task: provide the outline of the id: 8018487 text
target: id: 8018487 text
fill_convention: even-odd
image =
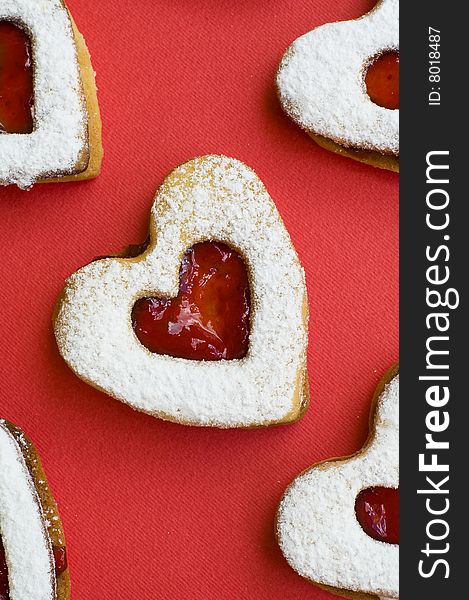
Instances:
[[[429,106],[440,106],[441,102],[441,89],[440,85],[441,77],[441,54],[440,49],[441,31],[429,26],[428,31],[428,79],[430,86],[430,91],[428,97],[428,102]]]

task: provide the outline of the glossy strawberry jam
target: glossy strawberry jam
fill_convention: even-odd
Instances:
[[[399,109],[399,52],[395,51],[388,51],[376,57],[369,66],[365,76],[365,83],[368,95],[373,102],[382,107],[390,109]]]
[[[132,324],[139,341],[152,352],[177,357],[196,360],[213,360],[242,358],[247,353],[250,324],[250,293],[248,276],[243,260],[237,252],[225,244],[217,242],[203,242],[195,245],[187,250],[182,260],[179,278],[179,292],[176,298],[165,298],[145,297],[137,301],[132,310]]]
[[[63,572],[68,568],[67,554],[65,546],[53,546],[53,554],[55,567],[55,571],[56,575],[58,575]]]
[[[0,21],[0,133],[10,133],[27,134],[33,132],[33,118],[32,114],[33,98],[33,73],[30,41],[26,33],[14,24],[6,21]]]
[[[371,537],[377,540],[393,544],[399,544],[399,489],[380,487],[371,487],[360,492],[356,498],[355,508],[357,519],[364,531]]]
[[[8,573],[3,543],[0,537],[0,600],[10,600],[9,592]],[[59,547],[53,546],[53,552],[55,567],[55,573],[58,575],[67,569],[67,556],[65,547]]]

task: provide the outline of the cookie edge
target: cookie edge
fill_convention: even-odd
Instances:
[[[302,322],[306,340],[303,358],[297,372],[296,385],[292,395],[292,409],[280,419],[258,423],[246,424],[241,422],[229,425],[214,421],[206,423],[188,421],[177,419],[166,413],[157,411],[153,412],[139,409],[114,395],[94,382],[83,377],[73,369],[62,353],[59,341],[60,335],[56,326],[57,320],[62,307],[66,305],[66,290],[68,286],[68,279],[65,283],[55,304],[52,315],[52,325],[59,353],[71,371],[86,384],[135,410],[159,419],[186,426],[226,429],[257,429],[294,423],[301,419],[308,409],[310,400],[310,391],[307,364],[308,327],[309,319],[309,303],[303,268],[284,222],[271,196],[266,189],[267,195],[275,207],[279,221],[287,233],[290,244],[293,249],[297,263],[303,274],[303,291]],[[126,262],[136,263],[142,260],[147,254],[152,252],[156,243],[157,224],[154,219],[154,212],[150,208],[149,224],[147,242],[142,245],[146,246],[142,253],[132,258],[123,258],[119,254],[103,258],[116,258]],[[241,161],[222,154],[197,155],[170,170],[156,190],[152,204],[154,206],[155,199],[174,173],[186,165],[197,160],[216,157],[220,157],[235,161],[241,164],[252,172],[265,188],[264,183],[253,169]],[[95,261],[90,261],[86,266]]]
[[[34,487],[39,499],[41,517],[44,523],[50,543],[67,547],[62,523],[56,502],[50,489],[40,456],[35,446],[31,440],[20,427],[5,419],[1,419],[2,424],[12,436],[20,450],[32,479]],[[55,600],[69,600],[71,587],[69,566],[61,573],[55,576],[56,586],[56,595]],[[53,524],[49,515],[54,519]]]
[[[89,180],[96,178],[100,174],[102,161],[104,153],[102,143],[102,124],[95,80],[95,72],[92,66],[91,56],[84,37],[79,30],[67,6],[64,4],[70,20],[76,48],[82,91],[82,96],[87,116],[87,142],[88,150],[86,167],[83,159],[75,166],[75,173],[67,175],[40,179],[36,183],[60,183]]]

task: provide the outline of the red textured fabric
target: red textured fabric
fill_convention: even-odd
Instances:
[[[316,461],[357,451],[366,438],[371,395],[382,374],[398,357],[398,176],[332,154],[318,147],[283,114],[275,97],[274,75],[283,51],[295,38],[322,23],[358,17],[373,5],[369,0],[248,0],[139,0],[70,0],[69,6],[89,46],[97,76],[104,127],[105,159],[101,176],[94,182],[37,186],[27,193],[11,188],[0,188],[0,240],[2,247],[0,299],[1,372],[0,415],[19,424],[31,435],[40,450],[66,529],[74,598],[165,600],[325,600],[331,596],[301,579],[285,563],[272,532],[276,506],[286,486],[296,475]],[[53,306],[67,276],[96,256],[108,255],[145,238],[153,195],[165,175],[182,161],[204,153],[223,153],[240,159],[256,170],[279,208],[306,271],[311,314],[308,365],[311,384],[311,407],[298,424],[261,430],[223,431],[182,427],[145,416],[95,390],[76,378],[59,357],[50,325]]]

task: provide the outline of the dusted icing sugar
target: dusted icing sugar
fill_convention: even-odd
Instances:
[[[3,542],[8,569],[10,594],[10,600],[55,600],[55,579],[51,549],[45,529],[39,499],[18,442],[5,426],[4,422],[0,420],[0,534]]]
[[[298,395],[303,383],[307,335],[305,317],[306,292],[303,272],[286,230],[272,201],[262,183],[253,171],[238,161],[224,156],[207,156],[195,159],[179,167],[168,176],[157,194],[152,210],[151,245],[144,255],[135,260],[107,259],[97,261],[81,269],[69,278],[63,293],[55,320],[55,333],[60,351],[71,368],[83,379],[140,410],[164,418],[193,424],[229,427],[265,424],[282,421],[293,411],[292,419],[299,416]],[[148,295],[169,298],[178,295],[180,261],[186,249],[203,240],[215,240],[228,244],[240,253],[247,267],[251,286],[251,329],[247,354],[243,359],[204,362],[153,354],[138,342],[131,325],[131,312],[136,299]]]
[[[364,72],[370,60],[382,52],[399,48],[399,0],[382,0],[375,9],[357,20],[327,24],[317,28],[297,39],[289,48],[282,59],[277,76],[277,88],[282,105],[291,118],[307,131],[324,136],[344,146],[378,151],[387,154],[399,155],[399,111],[386,109],[373,103],[367,94],[364,82]]]
[[[298,477],[287,490],[280,504],[277,521],[279,544],[288,562],[302,576],[320,584],[343,589],[378,595],[387,598],[399,598],[399,546],[376,540],[366,534],[359,524],[355,514],[355,501],[359,491],[374,486],[399,487],[399,379],[397,375],[386,386],[377,403],[375,418],[375,432],[368,446],[361,453],[349,459],[323,463],[313,467]]]
[[[0,21],[12,21],[25,28],[31,37],[33,52],[34,90],[34,131],[30,134],[0,134],[0,184],[15,184],[26,189],[39,179],[57,175],[73,173],[84,151],[88,151],[87,130],[87,117],[81,84],[77,54],[71,22],[66,8],[61,0],[2,0],[0,4]]]

